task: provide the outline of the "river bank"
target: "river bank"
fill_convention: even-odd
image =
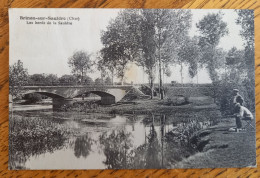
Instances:
[[[231,132],[227,130],[232,127],[236,126],[235,122],[235,118],[222,118],[216,125],[202,130],[197,134],[201,135],[199,139],[201,144],[203,142],[205,143],[201,149],[201,151],[181,161],[176,164],[172,164],[170,168],[209,168],[216,167],[214,168],[230,167],[230,165],[236,165],[236,167],[256,167],[256,159],[255,130],[251,128],[251,129],[239,132]]]
[[[90,106],[84,101],[79,101],[70,106],[60,109],[63,111],[73,111],[89,113],[96,113],[119,114],[154,114],[152,113],[161,114],[166,114],[170,115],[175,113],[178,112],[184,112],[192,110],[193,111],[197,111],[206,110],[204,111],[213,110],[218,110],[218,106],[214,103],[213,103],[211,98],[205,97],[190,97],[189,102],[177,105],[172,104],[169,100],[165,99],[166,100],[161,100],[158,98],[154,98],[153,100],[149,99],[138,99],[130,101],[125,101],[112,105],[99,105],[94,103],[94,104]]]

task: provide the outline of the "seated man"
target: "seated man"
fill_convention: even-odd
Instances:
[[[240,103],[237,103],[235,106],[235,110],[234,115],[236,119],[236,121],[237,131],[241,130],[242,126],[242,124],[241,119],[246,120],[252,120],[253,118],[253,114],[245,107],[240,105]]]

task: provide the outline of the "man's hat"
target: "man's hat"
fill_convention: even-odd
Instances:
[[[237,89],[233,89],[234,92],[239,92],[239,90]]]

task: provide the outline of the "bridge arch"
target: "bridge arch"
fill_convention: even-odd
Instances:
[[[101,97],[101,104],[107,105],[111,104],[115,104],[116,102],[116,97],[113,95],[109,93],[102,91],[98,91],[92,90],[94,91],[89,91],[83,92],[77,95],[78,96],[82,96],[83,94],[87,94],[92,93],[97,95]]]
[[[47,92],[32,91],[30,91],[25,93],[22,95],[26,95],[35,93],[43,95],[51,98],[63,99],[66,98],[62,96],[55,93]]]

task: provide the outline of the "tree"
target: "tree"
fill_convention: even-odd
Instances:
[[[102,81],[104,82],[104,78],[107,76],[108,72],[107,71],[107,67],[104,63],[104,62],[101,57],[100,57],[96,65],[97,65],[97,68],[100,72],[101,76],[100,76]]]
[[[93,79],[91,77],[87,76],[85,76],[83,80],[83,83],[89,85],[93,85],[94,83]]]
[[[72,75],[64,75],[60,77],[59,80],[60,84],[63,85],[75,85],[77,80],[76,81],[76,77]]]
[[[11,95],[17,97],[19,96],[21,91],[23,88],[23,86],[27,84],[28,80],[28,71],[23,66],[23,64],[21,60],[18,60],[17,62],[10,66],[9,67],[9,91]]]
[[[98,85],[102,85],[103,83],[102,79],[101,78],[97,78],[96,80],[95,78],[95,84]]]
[[[53,74],[48,74],[45,79],[46,84],[49,85],[53,85],[58,84],[59,79],[58,79],[57,75]]]
[[[143,9],[139,10],[127,9],[128,10],[121,11],[115,20],[111,21],[105,32],[103,32],[101,40],[104,46],[104,47],[101,51],[105,64],[109,64],[117,69],[117,76],[120,77],[122,82],[123,82],[125,72],[128,62],[135,61],[137,65],[142,66],[145,71],[148,75],[151,88],[153,85],[155,69],[158,62],[158,65],[160,80],[159,79],[161,97],[163,100],[162,77],[162,63],[167,63],[172,62],[176,55],[178,48],[188,34],[188,30],[190,26],[191,14],[189,10],[185,11],[181,10],[151,9]]]
[[[255,47],[254,38],[254,11],[252,10],[236,10],[238,14],[237,23],[238,24],[240,24],[242,28],[241,29],[240,34],[242,37],[244,41],[244,48],[245,46],[244,55],[245,67],[243,68],[247,70],[247,75],[243,81],[243,85],[241,85],[240,90],[243,90],[246,106],[252,111],[256,110],[255,109],[255,83],[251,80],[255,78],[255,70],[254,72],[255,66],[255,56],[254,52]]]
[[[109,71],[110,71],[112,79],[112,84],[114,84],[114,78],[116,67],[117,65],[116,60],[112,60],[112,57],[111,57],[109,52],[107,51],[110,49],[106,48],[102,48],[100,52],[102,57],[101,57],[98,65],[102,65],[104,67]],[[103,67],[102,70],[104,69]]]
[[[123,83],[125,72],[127,69],[127,64],[132,61],[137,57],[137,52],[139,48],[139,38],[135,38],[137,36],[132,33],[136,33],[139,26],[138,14],[136,12],[139,10],[129,9],[120,12],[119,14],[115,19],[111,21],[107,28],[107,30],[102,32],[101,40],[104,46],[104,47],[101,51],[102,56],[103,60],[103,64],[107,65],[110,69],[113,68],[111,71],[114,73],[114,68],[116,68],[117,76],[121,79],[121,83]]]
[[[73,74],[81,76],[81,84],[83,81],[83,79],[87,72],[91,72],[90,71],[92,64],[90,58],[91,55],[86,52],[82,51],[77,51],[69,58],[68,63],[71,68],[72,68],[72,72]]]
[[[107,78],[106,76],[105,83],[107,85],[112,85],[112,79],[108,76]]]
[[[220,13],[209,13],[208,15],[204,16],[204,18],[197,23],[196,26],[198,28],[201,35],[200,38],[200,46],[210,45],[214,47],[215,47],[218,45],[221,38],[222,37],[228,34],[227,25],[222,19],[222,14]]]
[[[152,10],[150,9],[141,9],[142,21],[141,25],[144,25],[144,28],[141,28],[142,32],[142,36],[144,48],[148,47],[153,49],[149,53],[150,58],[154,57],[158,63],[159,75],[159,87],[161,99],[164,98],[162,82],[162,68],[163,64],[161,63],[166,63],[173,62],[176,56],[178,50],[181,45],[185,40],[188,34],[188,30],[191,25],[191,14],[189,10],[184,11],[182,10],[155,9]],[[149,33],[145,32],[149,29]],[[150,38],[150,40],[146,39]],[[147,44],[144,43],[147,42]]]
[[[244,53],[247,71],[248,71],[248,77],[250,78],[254,78],[254,64],[255,66],[254,59],[254,44],[255,46],[254,39],[254,11],[252,10],[237,10],[238,16],[236,23],[241,25],[242,29],[240,32],[240,34],[242,37],[244,41],[245,53]]]
[[[25,95],[24,95],[23,99],[28,100],[24,103],[29,104],[31,104],[36,103],[42,100],[44,98],[42,97],[43,95],[36,93],[30,93]]]
[[[198,46],[196,38],[194,38],[186,41],[186,43],[183,43],[178,53],[178,58],[181,64],[181,80],[183,84],[183,76],[182,72],[183,68],[183,63],[184,63],[188,64],[189,68],[188,67],[189,76],[193,79],[196,74],[197,76],[200,61],[201,59],[201,54],[200,47]],[[198,79],[197,77],[197,81],[198,83]]]
[[[217,88],[219,78],[217,68],[218,70],[219,63],[221,60],[216,60],[218,59],[217,50],[217,45],[218,45],[221,38],[222,37],[228,34],[227,25],[222,19],[222,14],[220,13],[211,13],[203,17],[196,25],[200,33],[199,40],[199,45],[201,49],[201,51],[203,51],[202,57],[202,61],[205,65],[208,70],[209,75],[212,81],[214,88],[213,90],[214,94],[214,100],[216,99],[215,96]]]
[[[45,74],[34,74],[30,76],[29,77],[29,83],[33,85],[44,85],[46,82],[46,78]]]

